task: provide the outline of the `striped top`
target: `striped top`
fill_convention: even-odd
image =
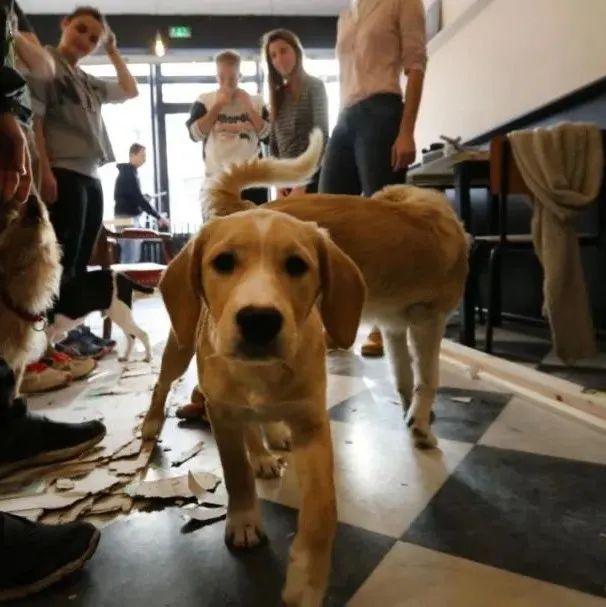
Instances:
[[[301,93],[297,100],[293,99],[291,95],[286,95],[274,121],[271,126],[270,141],[270,151],[273,156],[281,158],[293,158],[304,152],[308,146],[310,133],[314,127],[320,128],[324,136],[324,143],[328,138],[328,108],[326,91],[323,82],[319,79],[304,73]]]

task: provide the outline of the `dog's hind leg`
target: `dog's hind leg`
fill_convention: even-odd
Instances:
[[[412,401],[407,417],[407,425],[417,447],[424,448],[434,448],[437,444],[437,440],[430,429],[432,407],[437,392],[439,377],[439,357],[441,341],[444,333],[446,318],[442,313],[427,319],[410,323],[409,331],[413,355],[414,387]]]
[[[405,411],[410,407],[412,399],[413,387],[413,379],[412,362],[408,347],[406,332],[406,327],[404,323],[400,329],[388,328],[381,328],[384,340],[385,347],[395,380],[396,388],[400,396],[403,407]]]
[[[127,343],[125,352],[122,357],[121,355],[118,360],[121,362],[125,362],[129,360],[135,340],[134,335],[126,334]]]
[[[145,331],[138,326],[134,320],[131,308],[124,302],[116,299],[112,303],[108,311],[108,317],[120,327],[125,334],[127,341],[127,348],[123,360],[128,360],[132,349],[135,338],[138,338],[143,344],[145,348],[145,362],[151,361],[151,347],[148,335]]]
[[[282,464],[282,460],[269,452],[264,442],[260,424],[256,423],[248,423],[245,429],[245,440],[248,451],[249,459],[256,477],[266,479],[279,478],[281,474]]]
[[[165,405],[167,397],[173,383],[185,373],[194,355],[194,345],[180,347],[171,328],[162,357],[160,373],[154,389],[150,406],[143,423],[142,430],[142,436],[144,440],[153,439],[160,433],[165,417]]]

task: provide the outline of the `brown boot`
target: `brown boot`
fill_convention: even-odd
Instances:
[[[201,420],[207,423],[209,421],[207,417],[204,397],[196,387],[192,390],[191,399],[191,403],[178,407],[176,411],[176,417],[183,420]]]
[[[372,331],[368,335],[367,339],[361,347],[361,355],[367,357],[379,357],[383,356],[384,352],[382,336],[379,329],[377,327],[373,327]]]

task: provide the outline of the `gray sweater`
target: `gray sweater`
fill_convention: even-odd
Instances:
[[[115,160],[111,144],[101,113],[101,104],[109,102],[124,102],[128,97],[116,81],[106,81],[87,74],[81,68],[68,65],[64,58],[53,48],[47,47],[55,60],[56,68],[55,76],[50,82],[28,76],[28,82],[32,96],[32,109],[35,115],[43,117],[46,149],[51,167],[68,169],[87,176],[96,177],[98,167]]]
[[[308,145],[310,132],[315,127],[320,128],[324,136],[324,143],[328,138],[328,116],[327,97],[324,83],[319,79],[304,73],[301,93],[298,99],[294,100],[290,95],[286,95],[282,104],[272,125],[270,137],[270,151],[273,156],[283,158],[293,158],[304,152]]]

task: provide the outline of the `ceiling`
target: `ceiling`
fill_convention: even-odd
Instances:
[[[337,15],[343,8],[349,4],[349,0],[96,0],[93,5],[106,14],[171,14],[178,15],[182,14],[245,15],[312,15],[316,16]],[[26,14],[64,14],[87,2],[72,0],[19,0],[19,4]]]

